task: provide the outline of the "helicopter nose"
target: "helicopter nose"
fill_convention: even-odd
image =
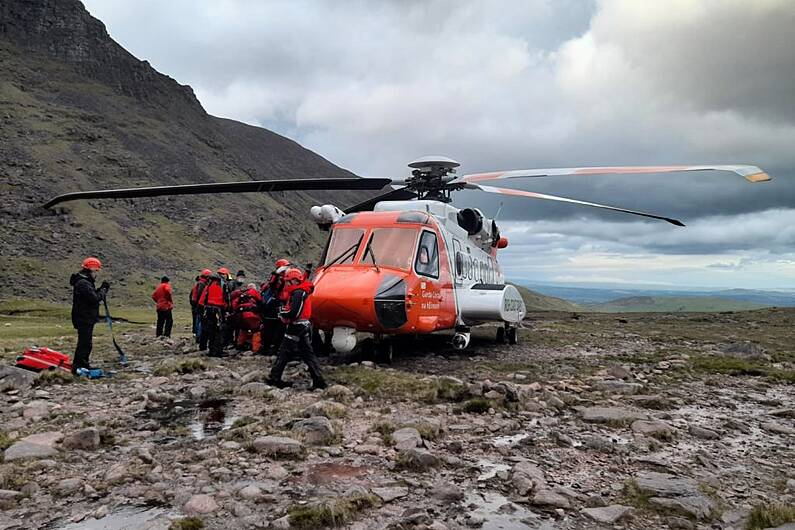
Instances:
[[[331,268],[321,273],[315,280],[315,289],[312,295],[313,319],[320,329],[331,329],[335,327],[348,327],[363,331],[375,332],[398,328],[407,322],[406,305],[406,286],[405,275],[391,271],[355,268]]]

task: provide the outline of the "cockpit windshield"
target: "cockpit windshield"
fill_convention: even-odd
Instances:
[[[372,262],[378,266],[390,267],[409,271],[411,267],[418,230],[411,228],[375,228],[372,232],[366,250],[361,259],[361,263],[366,264]]]
[[[335,228],[332,233],[327,252],[325,257],[324,266],[339,264],[348,264],[352,263],[355,256],[362,241],[364,233],[364,229],[352,228]]]

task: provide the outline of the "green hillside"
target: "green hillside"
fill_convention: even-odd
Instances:
[[[524,301],[526,307],[528,311],[563,311],[576,312],[587,311],[588,309],[563,299],[544,295],[521,286],[512,283],[518,289]]]
[[[717,297],[695,296],[691,297],[685,296],[675,296],[671,297],[661,296],[640,296],[623,298],[600,304],[596,304],[587,306],[590,311],[611,313],[628,312],[706,312],[739,311],[760,309],[768,306],[756,303]]]

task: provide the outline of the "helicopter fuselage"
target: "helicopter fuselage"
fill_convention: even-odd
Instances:
[[[498,247],[505,246],[506,240],[500,237],[495,223],[475,210],[460,210],[449,204],[431,200],[391,201],[378,203],[373,211],[345,215],[331,225],[331,232],[321,266],[314,276],[313,321],[317,328],[333,334],[335,348],[346,352],[356,344],[355,334],[368,333],[379,339],[387,335],[422,334],[451,329],[468,334],[469,326],[494,321],[514,326],[523,319],[526,308],[516,287],[507,284],[496,257]]]

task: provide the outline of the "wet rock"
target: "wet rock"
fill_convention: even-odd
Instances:
[[[404,467],[421,471],[438,466],[440,462],[438,458],[427,450],[413,448],[400,451],[398,457],[399,463]]]
[[[318,416],[300,420],[293,424],[292,432],[299,436],[309,445],[327,445],[332,443],[336,437],[333,425],[327,417],[321,416]]]
[[[57,431],[52,431],[43,433],[31,435],[21,439],[4,451],[4,458],[5,462],[30,458],[45,458],[55,456],[58,452],[54,445],[63,438],[62,433]]]
[[[341,418],[346,415],[347,411],[345,406],[337,402],[322,400],[324,401],[319,401],[311,405],[302,411],[302,415],[305,417],[322,416],[329,418]]]
[[[651,436],[663,440],[671,440],[675,435],[676,429],[666,422],[659,420],[637,420],[630,425],[633,432],[647,436]]]
[[[766,431],[771,433],[785,435],[795,435],[795,428],[776,422],[765,422],[761,424],[761,428]]]
[[[422,439],[418,430],[411,427],[406,427],[392,432],[392,439],[397,450],[401,450],[415,448],[422,444]]]
[[[384,503],[388,503],[399,498],[407,496],[409,492],[408,487],[377,487],[371,489],[372,493],[379,497]]]
[[[87,428],[67,436],[63,439],[63,447],[68,449],[91,450],[95,450],[99,448],[100,444],[100,435],[98,430],[94,428]]]
[[[707,520],[711,519],[715,506],[713,501],[704,495],[699,494],[695,495],[683,496],[670,498],[654,497],[649,498],[649,503],[653,506],[664,508],[680,513],[691,516],[699,520]]]
[[[62,496],[67,496],[77,492],[81,490],[83,486],[83,480],[76,478],[70,478],[59,481],[55,487],[55,491]]]
[[[342,385],[336,384],[331,386],[324,391],[324,396],[330,399],[343,403],[347,403],[353,400],[355,396],[353,391]]]
[[[4,392],[10,390],[15,390],[19,391],[27,389],[31,387],[33,382],[36,378],[36,374],[32,372],[12,366],[4,366],[0,366],[0,392]]]
[[[646,413],[632,409],[617,407],[588,407],[581,410],[581,415],[583,420],[588,422],[614,424],[615,423],[621,424],[626,423],[630,423],[636,420],[647,420],[648,416]]]
[[[259,397],[259,398],[267,396],[272,392],[272,387],[271,387],[265,383],[259,382],[252,382],[242,385],[239,389],[239,393],[246,395],[249,395],[253,397]]]
[[[431,496],[436,499],[446,503],[458,502],[464,499],[464,491],[457,486],[447,483],[437,483],[433,488],[431,492]]]
[[[255,439],[252,444],[255,450],[269,455],[280,456],[301,456],[304,452],[304,447],[302,443],[292,438],[277,436],[263,436]]]
[[[193,496],[183,505],[183,511],[187,514],[207,514],[216,511],[219,507],[213,496],[204,494],[198,494]]]
[[[612,505],[604,507],[586,508],[581,511],[590,518],[600,523],[607,524],[612,524],[630,515],[633,507],[621,505]]]
[[[693,436],[700,439],[709,440],[715,440],[720,438],[721,436],[719,433],[713,430],[695,425],[689,425],[689,433]]]
[[[541,489],[535,493],[530,501],[532,505],[567,509],[571,507],[570,501],[564,496],[551,490],[545,489]]]

